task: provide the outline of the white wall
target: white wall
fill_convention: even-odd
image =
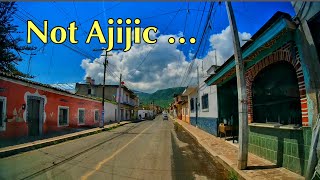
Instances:
[[[214,86],[207,86],[204,81],[205,79],[206,78],[201,78],[200,83],[200,88],[199,92],[198,103],[201,105],[199,106],[198,107],[198,117],[203,117],[218,118],[218,109],[217,92],[217,88],[214,84]],[[195,112],[196,106],[196,100],[197,94],[196,90],[188,96],[188,104],[190,111],[190,117],[196,117],[196,110]],[[203,110],[202,108],[202,104],[201,99],[202,95],[206,94],[207,92],[208,96],[208,101],[209,107],[207,110]],[[194,98],[194,106],[195,108],[193,112],[191,112],[191,107],[190,102],[191,98]]]
[[[153,111],[151,110],[138,110],[138,118],[137,116],[138,120],[140,118],[139,115],[141,115],[141,118],[144,119],[145,119],[145,113],[147,113],[147,117],[152,117],[153,115]]]
[[[107,102],[105,102],[104,105],[104,120],[105,122],[114,121],[116,120],[116,115],[115,113],[117,109],[117,105]]]

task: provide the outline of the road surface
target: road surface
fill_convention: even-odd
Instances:
[[[222,166],[215,162],[207,152],[197,144],[195,140],[180,127],[176,125],[170,120],[162,120],[161,116],[153,120],[129,124],[112,130],[55,145],[5,158],[0,159],[0,179],[106,179],[149,179],[153,180],[160,179],[168,180],[173,179],[226,179],[227,173]]]

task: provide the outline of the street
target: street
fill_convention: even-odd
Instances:
[[[221,165],[217,164],[205,150],[199,146],[194,139],[177,125],[175,125],[171,120],[163,121],[161,115],[152,120],[133,123],[111,130],[48,147],[28,152],[5,158],[0,160],[0,179],[226,179],[227,173]]]

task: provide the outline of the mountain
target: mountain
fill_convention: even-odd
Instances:
[[[139,96],[140,102],[144,105],[151,104],[154,99],[155,106],[156,105],[158,105],[166,109],[173,100],[174,93],[175,94],[179,94],[183,92],[185,88],[186,87],[177,87],[175,88],[171,88],[159,90],[155,91],[157,92],[151,93],[152,94],[136,91],[134,92]]]
[[[133,90],[134,93],[139,96],[140,100],[142,98],[149,97],[151,94],[139,91],[135,90]]]

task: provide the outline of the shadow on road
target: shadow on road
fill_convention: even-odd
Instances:
[[[213,159],[213,157],[202,147],[198,144],[199,143],[181,127],[175,123],[175,130],[172,134],[173,161],[172,163],[173,179],[220,179],[227,179],[228,174],[228,170],[224,169],[222,165]]]

